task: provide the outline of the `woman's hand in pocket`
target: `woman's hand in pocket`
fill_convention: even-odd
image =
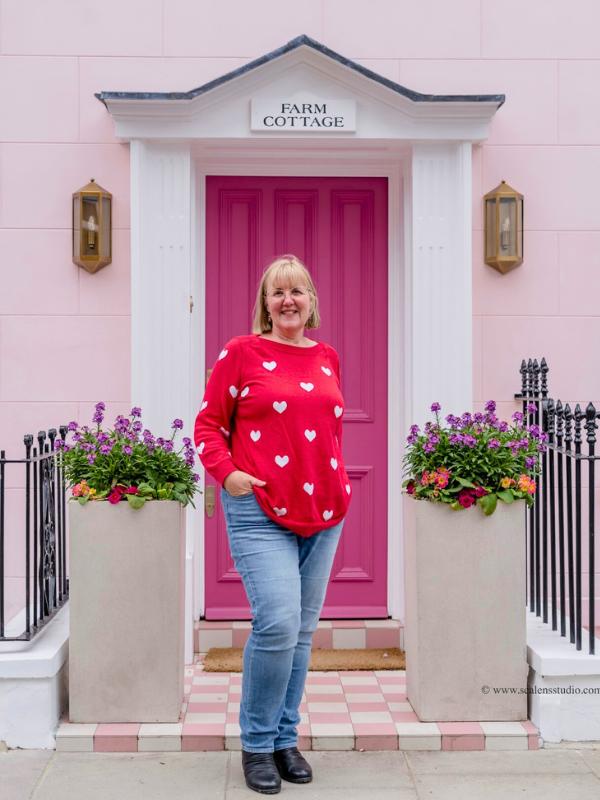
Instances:
[[[234,497],[242,496],[252,493],[254,486],[265,486],[265,482],[247,473],[240,470],[235,470],[225,478],[223,485],[228,494]]]

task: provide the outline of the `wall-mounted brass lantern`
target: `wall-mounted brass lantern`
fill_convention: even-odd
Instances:
[[[111,263],[112,258],[112,195],[95,182],[92,178],[90,183],[73,194],[73,214],[72,218],[73,234],[73,262],[92,273]]]
[[[506,273],[521,264],[523,260],[523,195],[519,193],[503,180],[494,190],[485,195],[484,199],[485,251],[485,263],[493,267],[502,273]]]

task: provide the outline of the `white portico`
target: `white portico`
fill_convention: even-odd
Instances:
[[[269,175],[386,176],[389,182],[389,251],[388,514],[390,529],[398,534],[402,528],[399,493],[403,437],[410,423],[422,420],[432,399],[440,401],[445,409],[461,410],[472,405],[471,254],[472,219],[471,146],[486,139],[491,119],[504,99],[502,95],[454,96],[423,95],[406,89],[348,60],[303,35],[283,47],[219,79],[188,92],[158,93],[104,92],[98,95],[114,118],[117,137],[131,143],[132,402],[142,407],[148,427],[166,431],[174,416],[181,416],[190,430],[202,395],[204,374],[205,175]],[[189,509],[187,537],[186,624],[186,658],[191,660],[193,619],[203,615],[202,565],[204,518],[201,508]],[[389,608],[394,618],[403,618],[401,536],[389,536]],[[451,336],[452,348],[438,347]]]

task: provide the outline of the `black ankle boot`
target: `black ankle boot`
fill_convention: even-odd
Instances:
[[[247,786],[251,789],[260,793],[271,794],[279,793],[281,789],[281,780],[273,757],[273,753],[253,753],[242,750],[242,765]]]
[[[312,781],[312,770],[310,766],[299,751],[297,747],[293,747],[280,750],[274,752],[274,761],[281,777],[290,782],[297,783],[307,783]]]

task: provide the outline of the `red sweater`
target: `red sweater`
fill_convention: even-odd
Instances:
[[[256,499],[267,516],[289,530],[306,537],[337,524],[345,517],[352,492],[341,454],[343,399],[340,388],[339,359],[335,349],[323,343],[304,348],[268,340],[253,334],[233,338],[223,348],[212,371],[195,424],[194,438],[203,466],[221,484],[232,471],[239,469],[267,482],[264,487],[253,487]]]

